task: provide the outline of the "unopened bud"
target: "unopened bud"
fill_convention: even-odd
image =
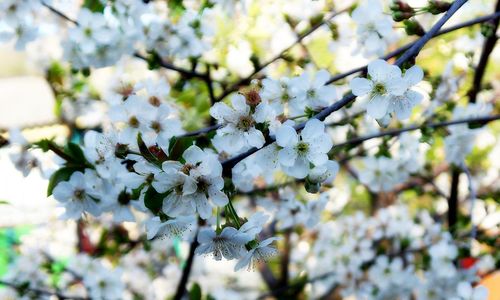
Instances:
[[[494,35],[495,33],[495,24],[492,22],[494,21],[489,21],[482,24],[480,29],[481,33],[484,37],[488,38]]]
[[[262,102],[261,98],[257,90],[253,89],[252,89],[247,92],[244,93],[247,105],[254,107],[255,107]]]
[[[390,7],[392,11],[404,12],[409,13],[414,13],[414,9],[404,1],[400,1],[396,0],[398,1],[394,1],[392,5]]]
[[[412,18],[414,14],[413,13],[397,11],[392,13],[392,17],[395,22],[400,22]]]
[[[425,30],[423,28],[417,21],[413,20],[405,20],[403,23],[405,27],[405,30],[408,35],[413,35],[422,36],[425,34]]]
[[[451,5],[452,4],[447,2],[441,1],[430,0],[427,9],[428,12],[435,15],[445,12],[450,8]]]
[[[155,156],[158,160],[162,161],[166,161],[168,158],[164,151],[159,147],[155,145],[154,146],[150,146],[148,149],[151,154]]]

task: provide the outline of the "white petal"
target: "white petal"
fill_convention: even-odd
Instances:
[[[225,206],[228,202],[228,198],[226,194],[219,190],[213,189],[209,189],[209,194],[210,198],[214,204],[220,207]]]
[[[199,233],[197,239],[198,242],[202,244],[210,243],[216,235],[215,231],[210,228],[202,228]]]
[[[231,102],[233,107],[239,114],[244,115],[248,115],[248,114],[250,111],[250,107],[246,104],[246,100],[244,96],[240,94],[236,94],[232,97]]]
[[[195,145],[191,145],[188,149],[187,148],[183,154],[183,158],[189,163],[194,164],[201,162],[206,158],[206,156],[202,149]]]
[[[424,74],[422,69],[416,65],[414,65],[406,71],[403,78],[407,82],[408,86],[412,86],[422,81]]]
[[[293,166],[297,158],[297,154],[295,150],[291,148],[284,148],[279,151],[278,156],[279,162],[284,166]]]
[[[354,78],[350,83],[350,88],[352,89],[352,93],[357,96],[362,96],[369,93],[371,90],[373,86],[373,82],[365,78]]]
[[[380,82],[381,81],[385,81],[389,75],[391,71],[390,66],[391,65],[384,60],[378,59],[374,61],[373,61],[368,64],[368,74],[372,77],[370,78],[374,81]]]
[[[276,141],[279,146],[284,147],[292,147],[297,144],[298,140],[298,136],[296,131],[293,127],[286,125],[282,125],[281,127],[276,130]]]
[[[367,104],[367,113],[373,118],[378,119],[384,117],[387,112],[388,107],[389,105],[389,101],[388,97],[379,95],[370,99]]]
[[[254,128],[252,128],[246,133],[247,135],[247,141],[249,145],[253,147],[260,148],[265,144],[265,140],[264,136],[261,131],[258,130]]]
[[[241,258],[235,266],[234,271],[237,271],[247,266],[251,263],[252,256],[254,255],[255,249],[251,249],[242,259]]]
[[[307,122],[304,128],[301,133],[301,137],[302,136],[304,140],[307,140],[314,137],[324,133],[325,131],[325,126],[323,122],[317,119],[313,118],[308,121]]]

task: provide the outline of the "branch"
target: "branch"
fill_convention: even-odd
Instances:
[[[448,224],[448,229],[452,234],[456,231],[456,227],[458,216],[458,189],[460,173],[460,169],[454,168],[453,167],[451,175],[452,175],[450,187],[450,195],[448,199],[448,212],[447,216]]]
[[[334,13],[330,16],[326,18],[321,22],[313,26],[308,30],[302,34],[298,35],[297,39],[289,46],[281,51],[280,53],[264,63],[255,68],[255,69],[251,74],[235,83],[225,90],[223,92],[218,98],[217,96],[217,101],[220,101],[233,92],[238,90],[240,86],[250,83],[251,79],[257,74],[271,64],[279,59],[283,57],[284,53],[285,53],[298,44],[305,38],[314,32],[321,27],[327,22],[339,15],[347,11],[352,7],[348,7]]]
[[[457,0],[452,4],[447,12],[433,26],[426,34],[419,39],[396,61],[396,65],[400,66],[407,61],[414,58],[428,41],[435,35],[444,24],[467,0]],[[321,120],[323,120],[332,113],[340,109],[355,100],[356,96],[349,92],[342,99],[327,107],[314,116],[312,117]],[[232,168],[240,161],[258,151],[260,149],[254,147],[247,151],[227,160],[222,163],[223,169],[223,174],[230,177]],[[275,137],[267,135],[265,143],[263,147],[275,142]],[[298,131],[302,130],[305,127],[306,121],[294,127]]]
[[[474,118],[465,119],[449,121],[437,123],[426,124],[410,126],[405,128],[385,131],[365,136],[354,138],[338,144],[334,145],[336,147],[340,147],[354,144],[358,144],[371,139],[376,138],[387,136],[397,136],[405,132],[417,130],[425,128],[437,128],[467,123],[473,123],[484,124],[500,119],[500,115],[493,115],[491,116],[486,116]]]
[[[498,17],[492,24],[492,33],[485,41],[483,45],[482,51],[479,62],[475,69],[473,84],[471,88],[468,93],[470,102],[475,104],[477,95],[481,89],[481,84],[488,62],[489,57],[493,50],[498,39],[498,37],[496,34],[499,24],[500,19]],[[498,0],[496,4],[495,11],[498,14],[500,10],[500,0]]]
[[[187,285],[190,274],[193,264],[195,253],[195,249],[197,248],[198,244],[197,240],[196,235],[195,236],[190,246],[189,253],[186,263],[184,267],[183,272],[181,278],[177,287],[176,293],[173,299],[174,300],[181,300],[183,297],[186,291],[186,285]]]
[[[62,294],[56,291],[47,290],[39,288],[26,287],[22,284],[18,284],[2,280],[0,280],[0,285],[2,285],[10,287],[16,290],[17,291],[29,291],[33,293],[37,296],[45,295],[48,296],[55,296],[57,299],[62,300],[70,299],[73,300],[91,300],[90,298],[84,297],[70,296]]]
[[[436,33],[433,37],[437,37],[460,29],[472,26],[477,24],[482,23],[493,20],[500,20],[500,12],[496,12],[496,13],[480,17],[464,22],[458,24],[444,29]],[[366,71],[368,66],[366,65],[340,74],[338,74],[330,78],[331,79],[325,83],[330,84],[334,82],[356,73]],[[416,42],[415,41],[402,46],[380,58],[386,60],[387,60],[396,56],[400,54],[408,49],[413,46]]]

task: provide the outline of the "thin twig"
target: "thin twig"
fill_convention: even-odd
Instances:
[[[195,249],[197,248],[198,244],[197,240],[195,234],[195,236],[192,242],[191,241],[188,257],[185,264],[181,278],[177,287],[176,293],[173,299],[174,300],[181,300],[186,292],[186,288],[188,281],[192,268],[195,255]]]
[[[472,26],[478,24],[493,20],[500,20],[500,12],[496,12],[496,13],[480,17],[451,26],[447,28],[441,30],[436,34],[432,37],[440,36],[460,29]],[[337,75],[331,77],[325,84],[330,84],[334,82],[344,78],[348,76],[359,72],[363,72],[367,70],[367,65],[365,65]],[[385,55],[381,59],[387,60],[396,56],[413,46],[417,42],[413,41]]]
[[[478,64],[475,69],[472,87],[471,88],[468,93],[470,102],[475,104],[477,95],[481,89],[481,83],[488,63],[489,57],[493,50],[498,39],[498,37],[496,34],[499,24],[500,18],[498,18],[492,22],[492,33],[484,42],[481,55]],[[500,0],[497,1],[495,8],[495,12],[499,14],[500,8]]]
[[[417,125],[410,126],[405,128],[384,131],[369,135],[359,137],[351,139],[341,143],[335,145],[335,147],[342,147],[347,145],[358,144],[363,142],[374,138],[378,138],[386,136],[397,136],[405,132],[423,129],[424,128],[437,128],[450,126],[467,123],[474,123],[483,124],[500,119],[500,115],[494,115],[490,116],[487,116],[457,120],[436,123]]]

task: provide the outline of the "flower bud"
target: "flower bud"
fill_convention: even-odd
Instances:
[[[495,25],[493,21],[489,21],[482,24],[480,29],[481,33],[484,37],[488,38],[494,35],[495,33]]]
[[[397,0],[396,1],[395,0],[391,6],[390,5],[391,10],[401,12],[414,14],[414,9],[409,5],[406,2]]]
[[[409,18],[413,17],[413,13],[397,11],[396,11],[392,13],[392,17],[395,22],[400,22],[404,20],[411,19]]]
[[[430,13],[436,15],[445,12],[450,8],[451,4],[451,3],[446,2],[442,1],[430,0],[426,10]]]
[[[252,89],[247,92],[244,93],[247,105],[254,107],[255,107],[262,102],[261,98],[257,90],[256,89]]]
[[[406,33],[409,35],[413,35],[422,36],[425,34],[425,30],[423,28],[417,21],[413,20],[405,20],[403,24],[404,24]]]

